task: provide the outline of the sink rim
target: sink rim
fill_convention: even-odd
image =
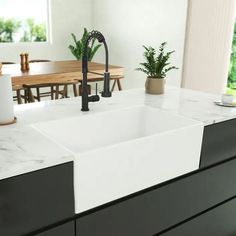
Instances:
[[[162,109],[153,107],[148,105],[135,105],[131,106],[109,110],[93,112],[94,113],[81,113],[85,115],[81,115],[65,118],[42,122],[38,122],[30,125],[31,127],[44,136],[63,148],[67,151],[73,156],[77,156],[81,154],[88,153],[114,147],[121,146],[122,144],[135,142],[138,140],[144,140],[149,139],[152,137],[165,135],[176,131],[185,129],[189,127],[200,126],[204,126],[203,122],[192,119],[178,114],[172,114],[171,112],[167,111],[163,111]],[[38,125],[43,124],[54,122],[66,121],[67,120],[84,119],[84,117],[89,116],[100,116],[111,113],[116,112],[134,109],[138,109],[136,108],[145,108],[154,110],[161,113],[166,114],[174,118],[175,117],[186,120],[186,122],[191,122],[191,124],[188,123],[181,127],[176,127],[172,129],[168,130],[161,131],[161,132],[143,136],[133,138],[115,143],[114,143],[93,148],[92,146],[88,149],[80,151],[74,151],[73,148],[68,147],[57,139],[53,137],[49,134],[38,127]]]

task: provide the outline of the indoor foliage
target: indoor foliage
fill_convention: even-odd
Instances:
[[[82,60],[83,53],[85,48],[86,41],[88,37],[88,31],[85,27],[84,29],[84,32],[82,38],[79,40],[78,41],[75,35],[76,34],[71,33],[73,40],[73,41],[75,45],[69,45],[69,48],[71,52],[77,60]],[[91,41],[91,45],[87,48],[88,54],[88,61],[91,61],[98,50],[101,46],[101,44],[94,45],[96,40],[95,38]]]
[[[44,23],[36,24],[33,19],[29,18],[25,20],[8,19],[0,18],[0,42],[4,43],[9,42],[44,42],[47,40],[46,35],[46,27]]]
[[[163,42],[160,46],[158,52],[152,47],[150,45],[149,47],[143,46],[145,50],[144,54],[145,62],[141,63],[140,62],[140,67],[135,70],[139,71],[144,72],[148,77],[161,79],[166,77],[166,73],[171,70],[175,69],[179,69],[178,68],[174,66],[170,66],[170,61],[169,63],[170,56],[176,51],[165,52],[165,48],[167,44],[167,42]]]
[[[230,66],[228,80],[228,86],[231,88],[236,88],[236,24],[235,22],[234,33],[232,46],[231,57]]]

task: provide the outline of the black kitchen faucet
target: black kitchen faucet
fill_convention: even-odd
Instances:
[[[111,97],[112,95],[110,89],[110,74],[108,70],[109,70],[109,60],[108,49],[104,36],[98,31],[93,30],[95,31],[91,31],[88,35],[83,53],[82,62],[82,71],[83,75],[82,88],[82,107],[81,111],[89,111],[89,107],[88,106],[89,102],[96,102],[100,100],[100,99],[99,95],[95,94],[97,95],[88,96],[87,84],[88,64],[88,47],[92,39],[96,38],[100,44],[102,42],[105,48],[105,64],[104,81],[103,92],[101,93],[102,97]]]

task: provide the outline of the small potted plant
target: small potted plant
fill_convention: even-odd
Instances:
[[[84,30],[82,38],[79,40],[78,41],[75,35],[76,34],[71,33],[71,35],[73,39],[74,43],[74,45],[69,45],[68,49],[69,48],[71,52],[77,60],[82,60],[83,53],[84,51],[85,45],[88,35],[88,31],[85,27]],[[93,39],[91,43],[91,47],[90,45],[87,50],[88,50],[88,61],[92,61],[93,58],[96,53],[101,46],[101,44],[95,44],[96,39]]]
[[[174,69],[178,69],[178,68],[174,66],[170,66],[170,62],[169,61],[170,57],[174,52],[175,51],[165,52],[165,48],[167,44],[168,43],[164,42],[160,45],[158,53],[156,51],[153,47],[149,47],[143,46],[145,50],[144,54],[145,62],[141,63],[140,62],[140,67],[135,70],[143,72],[147,75],[147,79],[145,84],[146,92],[146,93],[153,94],[163,94],[164,92],[164,88],[166,75],[169,71]]]

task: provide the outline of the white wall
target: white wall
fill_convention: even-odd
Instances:
[[[71,31],[78,35],[82,31],[85,26],[91,29],[91,20],[92,0],[51,0],[51,11],[52,39],[52,43],[35,43],[31,44],[27,43],[21,43],[13,45],[0,45],[0,61],[10,61],[19,62],[20,60],[19,54],[23,52],[28,52],[30,56],[30,59],[44,59],[59,60],[74,59],[69,50],[68,49],[68,45],[72,43],[71,36],[70,37]]]
[[[23,43],[12,45],[0,45],[0,61],[9,61],[20,62],[19,54],[23,52],[28,52],[31,59],[42,59],[61,60],[74,59],[67,47],[72,41],[70,34],[72,31],[77,35],[81,35],[84,25],[89,29],[95,28],[102,31],[106,37],[108,42],[110,58],[110,63],[120,65],[125,67],[126,77],[124,81],[125,88],[139,87],[143,87],[146,75],[134,70],[143,59],[142,55],[143,51],[142,45],[151,45],[157,48],[161,42],[168,41],[168,50],[176,50],[172,61],[174,65],[180,67],[180,70],[169,73],[167,83],[180,86],[183,55],[187,9],[187,0],[122,0],[118,1],[114,0],[51,0],[51,15],[52,37],[52,43],[32,43],[34,44]],[[103,62],[103,50],[101,49],[95,60]]]
[[[214,93],[220,93],[224,91],[226,87],[229,65],[235,15],[236,11],[235,6],[236,0],[190,0],[189,5],[188,23],[186,37],[185,59],[184,61],[183,80],[182,87]]]
[[[177,50],[172,61],[174,65],[179,66],[181,70],[170,72],[168,76],[167,83],[174,85],[180,86],[181,81],[182,65],[184,45],[187,8],[187,0],[101,0],[93,0],[92,24],[94,28],[103,32],[108,42],[110,58],[110,63],[120,65],[125,67],[126,77],[124,81],[125,88],[139,87],[143,87],[146,75],[135,71],[134,70],[143,59],[142,55],[143,53],[142,45],[150,45],[157,48],[161,42],[166,41],[168,42],[168,50]],[[100,51],[97,60],[104,61]]]

